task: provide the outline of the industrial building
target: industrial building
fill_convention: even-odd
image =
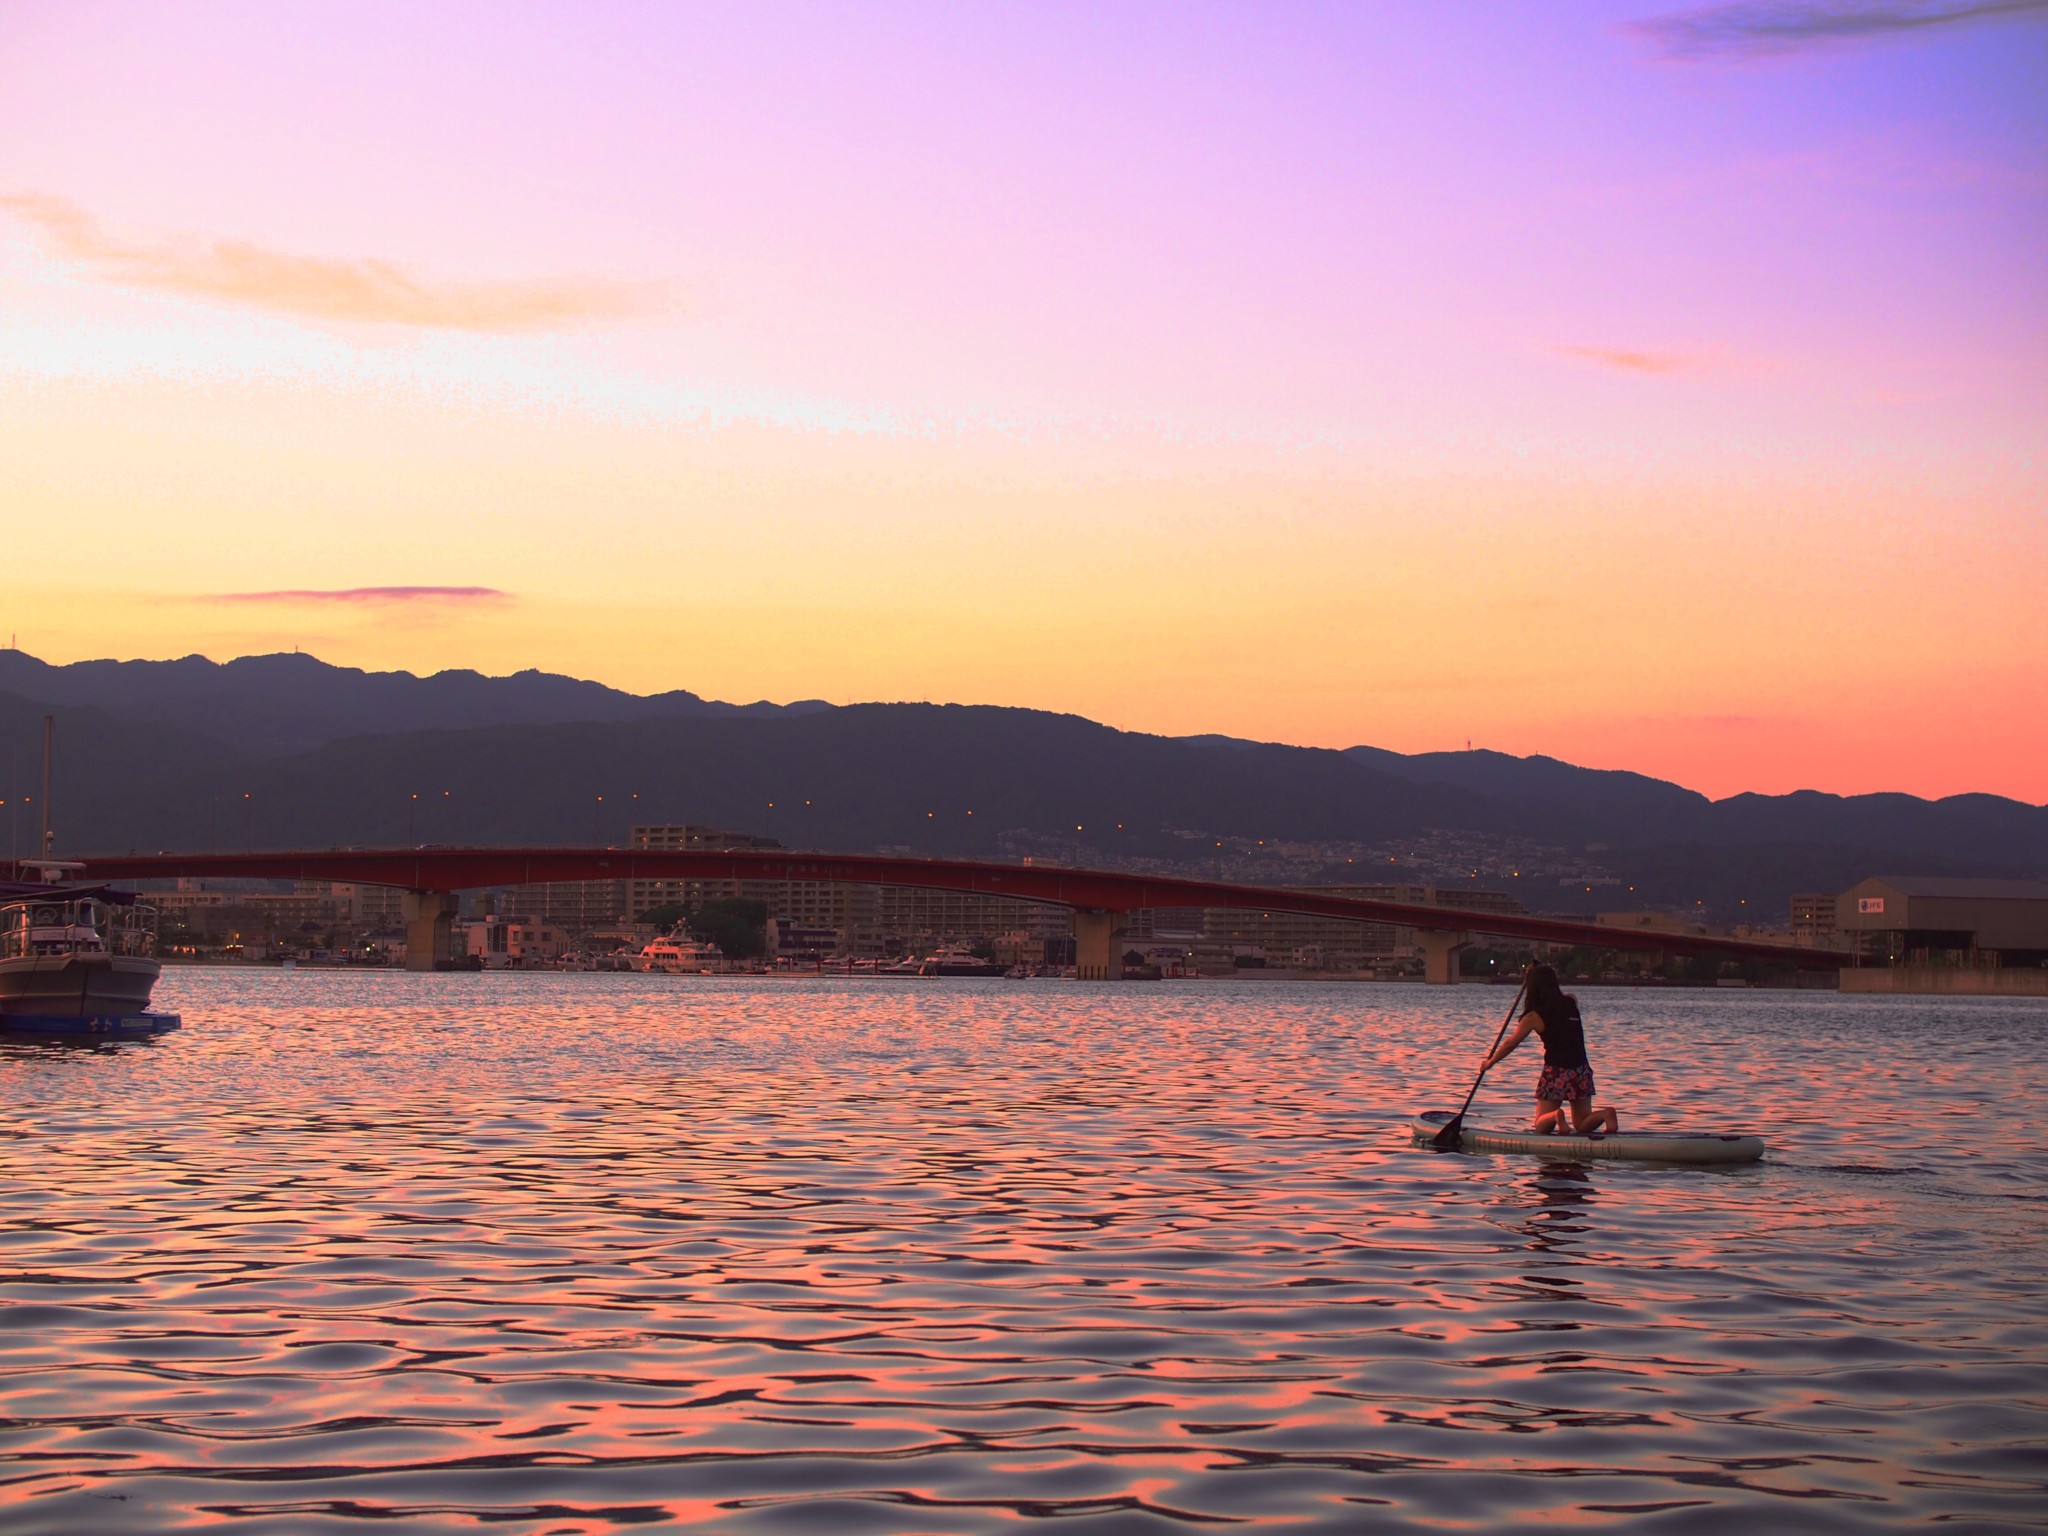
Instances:
[[[1974,969],[2039,968],[2048,964],[2048,883],[2020,880],[1879,876],[1861,881],[1836,897],[1834,919],[1837,929],[1872,961],[1887,966],[1970,968]]]

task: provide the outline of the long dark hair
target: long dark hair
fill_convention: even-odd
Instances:
[[[1565,1017],[1573,1000],[1563,992],[1556,971],[1548,964],[1538,964],[1531,967],[1527,975],[1525,996],[1526,1000],[1525,1013],[1535,1013],[1547,1023]]]

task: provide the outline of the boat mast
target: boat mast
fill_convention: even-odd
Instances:
[[[53,857],[54,832],[51,825],[50,795],[54,744],[54,715],[44,715],[43,720],[43,752],[42,765],[40,857],[46,861]]]

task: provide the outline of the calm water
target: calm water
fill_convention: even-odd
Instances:
[[[1265,1525],[1297,1531],[1488,1530],[1567,1523],[1643,1530],[2001,1528],[2048,1525],[2048,1004],[1587,990],[1595,1066],[1627,1124],[1767,1129],[1769,1161],[1724,1172],[1434,1155],[1406,1144],[1409,1111],[1456,1104],[1508,1001],[1505,990],[1296,984],[848,983],[179,970],[159,990],[188,1026],[167,1040],[91,1050],[0,1044],[0,1521],[10,1535],[175,1530],[588,1532],[635,1526],[738,1533],[987,1532],[1054,1517],[1091,1534]],[[1512,1059],[1482,1093],[1474,1120],[1522,1114],[1534,1056]]]

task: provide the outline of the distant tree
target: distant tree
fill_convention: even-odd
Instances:
[[[983,960],[992,961],[995,957],[995,946],[992,940],[985,938],[976,940],[970,947],[970,951],[974,956]]]
[[[766,951],[767,906],[765,902],[740,898],[722,898],[705,902],[686,916],[689,932],[700,941],[715,944],[727,958],[746,959],[761,957]]]
[[[642,912],[637,919],[638,923],[649,924],[663,930],[669,929],[688,916],[689,909],[682,903],[669,903],[654,907]]]
[[[1666,964],[1665,973],[1668,978],[1679,981],[1699,985],[1709,985],[1714,983],[1721,974],[1722,962],[1718,957],[1707,955],[1676,956]]]

